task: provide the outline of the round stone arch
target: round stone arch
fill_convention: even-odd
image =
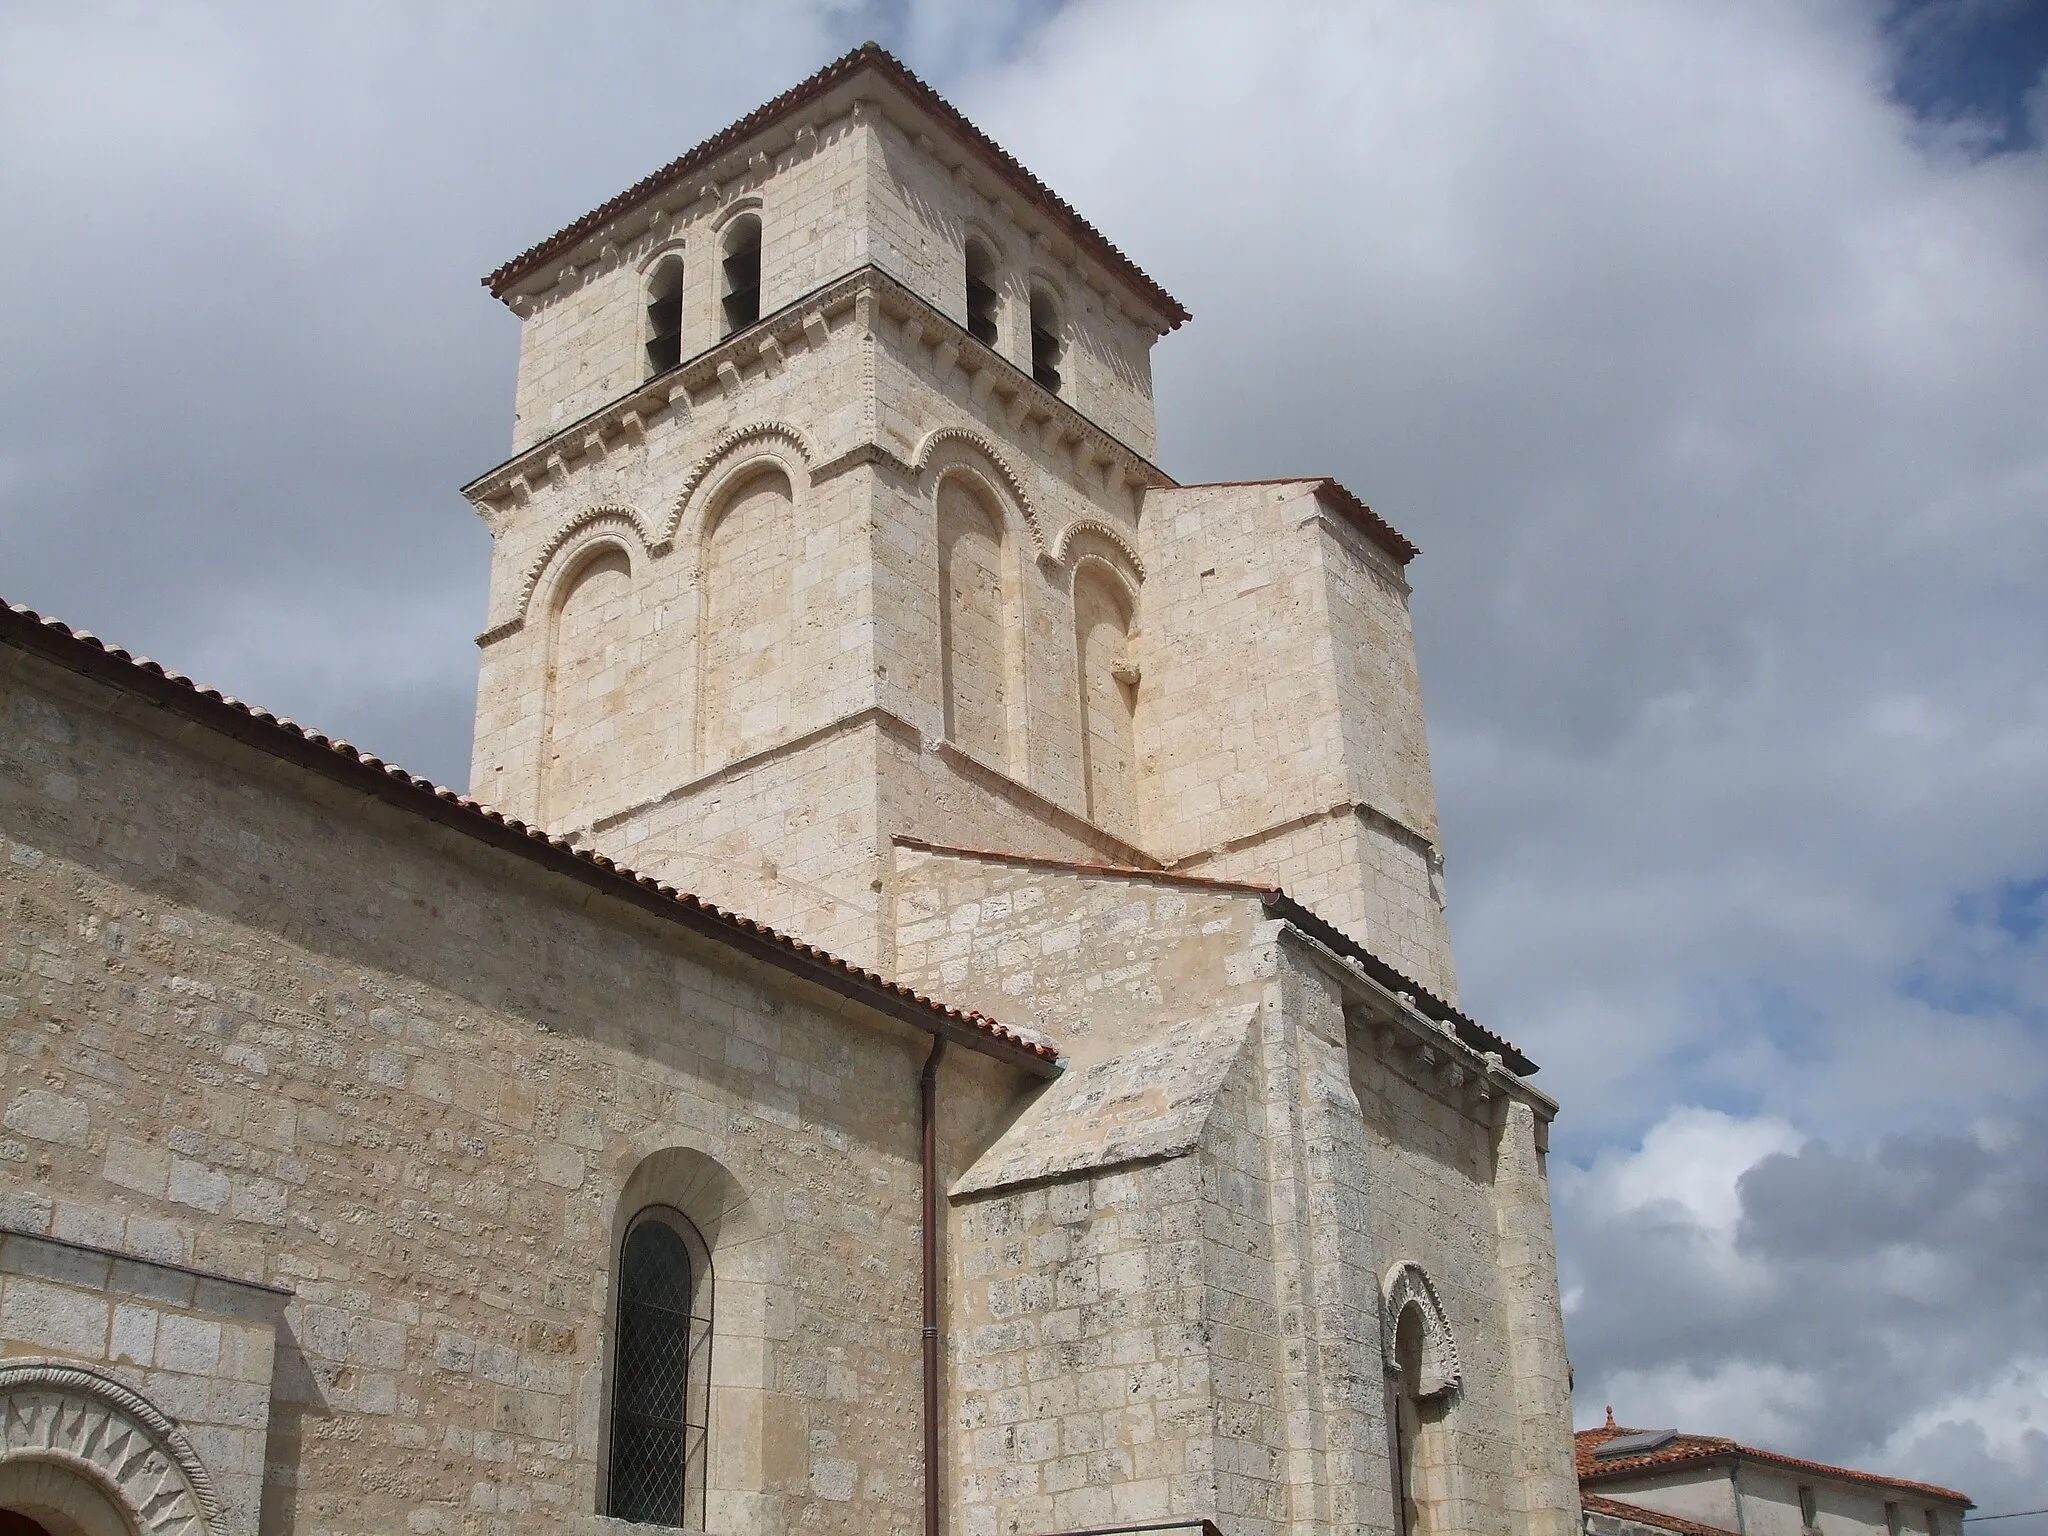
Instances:
[[[573,578],[597,549],[612,545],[625,554],[631,573],[637,581],[651,556],[646,530],[637,513],[629,507],[601,506],[587,509],[559,528],[528,568],[522,584],[519,615],[524,621],[536,610],[535,594],[547,592],[547,601],[538,605],[540,612],[550,613],[560,598],[567,581]]]
[[[1442,1305],[1422,1265],[1404,1260],[1390,1268],[1384,1280],[1383,1335],[1384,1359],[1391,1364],[1397,1360],[1397,1342],[1404,1321],[1412,1315],[1421,1329],[1420,1378],[1406,1388],[1419,1403],[1451,1397],[1461,1385],[1461,1366],[1456,1343]]]
[[[1021,550],[1027,542],[1036,559],[1051,557],[1036,511],[1018,476],[992,443],[978,433],[964,427],[948,426],[929,432],[920,443],[910,463],[918,475],[920,492],[926,504],[935,507],[939,482],[956,474],[968,478],[1001,512],[1006,524],[1021,523],[1025,537],[1016,541]],[[1011,527],[1005,526],[1006,537],[1014,537]]]
[[[810,485],[810,450],[804,438],[794,427],[780,421],[759,421],[725,432],[693,465],[671,511],[662,536],[651,552],[659,556],[674,548],[688,548],[692,579],[702,578],[702,547],[733,489],[768,469],[779,470],[788,482],[792,499],[801,512],[799,493]]]
[[[619,1164],[618,1194],[609,1209],[602,1367],[587,1422],[598,1425],[596,1497],[602,1510],[608,1484],[620,1258],[627,1233],[643,1214],[659,1211],[680,1214],[703,1247],[692,1258],[708,1267],[712,1318],[706,1458],[707,1525],[722,1529],[716,1510],[732,1511],[754,1504],[767,1489],[767,1406],[775,1381],[775,1298],[787,1293],[789,1269],[782,1234],[765,1219],[763,1208],[729,1169],[708,1153],[686,1144],[686,1134],[676,1127],[673,1141],[650,1138]]]
[[[33,1518],[58,1536],[222,1536],[219,1501],[206,1469],[174,1421],[128,1387],[88,1367],[67,1361],[29,1360],[0,1365],[0,1507]]]

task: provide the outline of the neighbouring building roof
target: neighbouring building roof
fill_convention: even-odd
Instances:
[[[1043,1075],[1057,1073],[1059,1051],[1051,1042],[1016,1031],[977,1011],[952,1007],[818,948],[618,864],[598,851],[583,849],[337,740],[229,697],[25,607],[0,603],[0,641],[139,698],[202,726],[591,886],[788,973],[921,1029]]]
[[[946,845],[899,833],[894,843],[927,852],[1169,885],[1179,885],[1252,896],[1262,901],[1269,913],[1302,929],[1316,941],[1357,962],[1369,977],[1392,993],[1412,996],[1417,1010],[1440,1024],[1450,1025],[1463,1044],[1481,1053],[1499,1054],[1502,1065],[1521,1078],[1535,1074],[1539,1067],[1511,1042],[1483,1026],[1367,950],[1358,941],[1292,897],[1281,887],[1140,867],[1088,863],[1038,855]]]
[[[1903,1491],[1967,1507],[1974,1505],[1970,1497],[1953,1489],[1815,1462],[1741,1444],[1730,1438],[1673,1432],[1652,1449],[1639,1454],[1599,1458],[1599,1449],[1610,1441],[1651,1432],[1612,1424],[1575,1433],[1575,1463],[1581,1486],[1737,1458],[1878,1488]]]
[[[808,105],[863,69],[871,69],[895,85],[963,142],[975,156],[1013,186],[1107,268],[1122,277],[1159,310],[1170,330],[1192,318],[1187,310],[1073,208],[891,54],[872,41],[854,49],[491,273],[483,284],[502,300],[516,283],[646,199],[679,185],[772,123]]]
[[[1586,1513],[1610,1516],[1672,1532],[1680,1536],[1736,1536],[1724,1528],[1689,1520],[1645,1507],[1598,1495],[1581,1492],[1581,1506]]]

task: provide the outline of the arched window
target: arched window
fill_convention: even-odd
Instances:
[[[683,263],[679,256],[672,255],[662,258],[653,271],[648,286],[646,357],[650,377],[677,365],[681,357],[681,331]]]
[[[734,219],[723,236],[722,299],[726,335],[758,322],[761,312],[761,224],[757,215],[749,214]]]
[[[1385,1346],[1393,1369],[1389,1375],[1388,1426],[1394,1470],[1398,1536],[1440,1536],[1468,1528],[1469,1517],[1451,1418],[1461,1378],[1457,1349],[1435,1289],[1420,1266],[1407,1260],[1390,1269],[1385,1285]]]
[[[552,615],[545,724],[543,817],[552,828],[580,826],[595,810],[610,769],[620,766],[617,734],[627,714],[632,576],[626,551],[609,542],[587,556],[563,584]]]
[[[704,1515],[705,1453],[710,1381],[711,1282],[707,1248],[690,1224],[673,1209],[657,1207],[641,1212],[627,1230],[618,1262],[607,1512],[615,1518],[661,1526],[702,1529]]]
[[[799,683],[790,671],[795,599],[791,579],[795,538],[793,497],[789,480],[780,468],[765,468],[748,476],[723,497],[705,541],[702,565],[703,631],[699,716],[700,769],[716,768],[780,739],[788,726]]]
[[[941,665],[945,697],[945,730],[948,740],[992,766],[1009,769],[1009,679],[1015,663],[1014,627],[1010,622],[1002,516],[957,473],[940,481],[937,494]]]
[[[980,239],[969,239],[966,246],[965,283],[969,332],[975,339],[992,348],[997,345],[999,293],[997,285],[998,274],[994,256]]]
[[[1057,302],[1046,289],[1034,287],[1031,293],[1030,317],[1033,377],[1040,385],[1057,394],[1062,386],[1059,365],[1063,356],[1062,330]]]
[[[1130,841],[1138,836],[1135,734],[1136,675],[1129,652],[1133,614],[1121,584],[1100,565],[1090,560],[1082,564],[1073,583],[1081,703],[1083,764],[1089,818],[1100,827]]]

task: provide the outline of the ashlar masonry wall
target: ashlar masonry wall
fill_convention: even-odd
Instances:
[[[347,1533],[595,1530],[603,1460],[610,1259],[634,1196],[679,1206],[706,1233],[716,1277],[709,1523],[720,1532],[910,1532],[918,1510],[917,1078],[926,1037],[495,850],[8,648],[0,649],[0,923],[0,1146],[9,1226],[288,1289],[264,1434],[262,1529]],[[947,1077],[946,1165],[964,1168],[993,1135],[1023,1084],[1017,1073],[956,1050]],[[11,1277],[0,1297],[9,1352],[128,1362],[145,1389],[168,1364],[163,1323],[147,1371],[136,1346],[39,1317]],[[221,1365],[221,1393],[247,1374]]]
[[[1435,1532],[1567,1536],[1577,1521],[1555,1285],[1522,1295],[1532,1245],[1549,1234],[1535,1133],[1550,1104],[1403,1008],[1311,939],[1268,917],[1256,892],[1159,875],[1094,872],[902,843],[897,850],[897,963],[907,977],[993,1009],[1032,1001],[1068,1043],[1072,1065],[957,1182],[949,1261],[956,1476],[967,1532],[1058,1529],[1211,1511],[1232,1532],[1395,1530],[1382,1281],[1401,1264],[1421,1265],[1442,1301],[1441,1323],[1464,1366],[1423,1492]]]

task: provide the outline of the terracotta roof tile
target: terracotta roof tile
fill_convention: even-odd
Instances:
[[[1693,1521],[1622,1501],[1582,1492],[1581,1503],[1585,1512],[1624,1519],[1676,1533],[1680,1536],[1735,1536],[1724,1528]]]
[[[221,693],[24,607],[0,602],[0,640],[138,696],[246,744],[369,792],[397,806],[566,874],[768,963],[932,1033],[1047,1075],[1057,1070],[1057,1046],[1012,1029],[979,1011],[955,1008],[789,935],[637,873],[596,850],[584,849],[339,741]]]
[[[1730,1438],[1679,1433],[1669,1442],[1645,1454],[1599,1460],[1597,1449],[1611,1439],[1644,1431],[1609,1424],[1575,1433],[1575,1465],[1582,1485],[1624,1475],[1734,1457],[1872,1486],[1909,1491],[1950,1503],[1972,1507],[1973,1501],[1965,1494],[1939,1486],[1829,1465],[1744,1445]]]
[[[976,157],[1011,183],[1112,272],[1124,278],[1158,308],[1170,331],[1191,318],[1188,311],[1065,201],[891,54],[872,41],[857,47],[501,267],[482,281],[495,297],[504,298],[514,284],[644,200],[683,181],[770,124],[822,96],[864,68],[871,68],[896,85],[967,144]]]

